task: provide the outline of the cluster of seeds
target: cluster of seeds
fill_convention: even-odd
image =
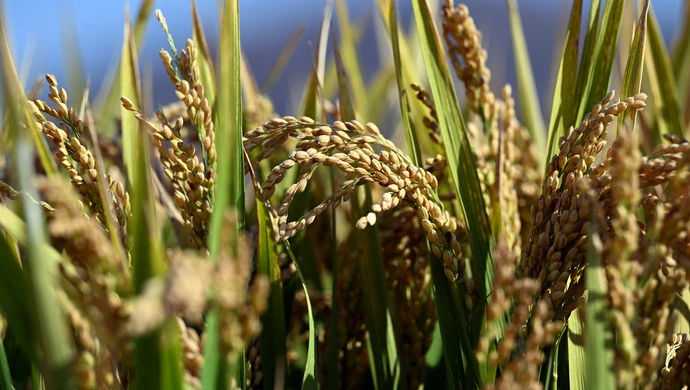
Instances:
[[[431,279],[429,269],[429,255],[424,234],[417,214],[411,206],[403,206],[383,214],[379,223],[381,251],[386,272],[389,293],[394,297],[396,316],[400,324],[398,333],[402,370],[405,376],[402,380],[413,388],[418,388],[423,382],[425,365],[424,357],[432,341],[433,328],[436,323],[436,311],[431,294]],[[465,232],[455,231],[457,237]],[[457,230],[465,229],[461,224]]]
[[[559,154],[554,156],[548,166],[542,188],[542,194],[533,208],[532,217],[532,225],[524,255],[518,268],[519,275],[537,279],[542,286],[540,296],[550,295],[554,306],[555,318],[563,318],[576,306],[584,291],[584,281],[581,277],[584,270],[587,239],[585,224],[589,221],[593,206],[599,192],[595,189],[604,187],[606,181],[599,182],[601,170],[596,168],[590,170],[597,155],[604,149],[607,126],[611,123],[628,108],[639,110],[645,106],[646,95],[641,94],[611,103],[613,96],[612,91],[585,117],[577,129],[570,129],[567,135],[559,139]]]
[[[371,123],[364,125],[356,121],[345,122],[337,121],[332,125],[320,124],[309,118],[284,117],[274,119],[245,134],[244,147],[248,153],[259,147],[263,148],[252,160],[252,168],[256,169],[261,161],[269,158],[279,146],[291,138],[299,140],[290,156],[274,167],[261,185],[263,196],[267,198],[274,194],[277,184],[281,182],[292,167],[299,167],[300,172],[293,184],[288,187],[276,212],[278,237],[285,241],[310,224],[329,207],[335,207],[350,199],[353,190],[358,186],[371,183],[386,188],[379,203],[375,203],[368,214],[356,221],[356,227],[361,229],[374,224],[381,213],[395,208],[404,201],[415,208],[422,227],[431,244],[432,253],[443,261],[448,278],[455,281],[463,272],[464,264],[457,259],[461,251],[460,242],[454,233],[457,229],[457,222],[444,210],[436,192],[438,181],[431,173],[412,164],[407,156],[390,141],[384,138],[377,127]],[[334,167],[345,176],[333,194],[296,221],[288,221],[288,212],[294,197],[305,191],[314,171],[320,166]]]
[[[212,211],[216,160],[215,135],[212,109],[201,80],[196,47],[192,40],[186,41],[186,50],[177,51],[169,34],[165,18],[158,10],[156,15],[171,43],[173,55],[164,50],[160,50],[160,56],[171,82],[176,87],[176,95],[185,108],[183,116],[179,116],[171,122],[162,109],[156,113],[157,121],[149,120],[141,110],[134,105],[132,101],[124,97],[120,100],[124,108],[133,112],[135,116],[151,133],[154,145],[164,173],[172,187],[172,199],[181,215],[188,243],[195,248],[205,248],[208,234],[208,225]],[[198,153],[194,144],[184,137],[183,130],[186,118],[191,122],[197,131],[198,139],[201,147]]]
[[[447,45],[450,59],[457,76],[464,83],[466,96],[471,107],[476,112],[487,122],[493,122],[497,114],[494,103],[495,98],[489,87],[489,83],[491,75],[490,71],[486,66],[487,53],[482,46],[482,37],[473,20],[466,5],[461,4],[454,8],[452,0],[446,0],[442,7],[443,16],[442,21],[443,35]]]
[[[59,300],[70,321],[77,350],[75,365],[81,383],[112,388],[117,380],[117,368],[114,363],[127,350],[123,346],[127,343],[126,325],[131,315],[131,308],[120,294],[127,292],[131,277],[128,267],[124,267],[123,255],[117,253],[102,227],[93,219],[85,216],[81,205],[69,184],[58,179],[39,181],[39,189],[45,194],[47,201],[57,206],[48,226],[48,231],[52,245],[66,255],[69,259],[55,253],[61,278],[62,290],[58,292]]]
[[[56,78],[49,74],[46,78],[50,89],[49,98],[58,108],[54,108],[39,99],[30,102],[34,112],[34,116],[38,126],[55,147],[55,157],[59,165],[66,170],[83,203],[102,225],[107,228],[105,212],[115,216],[118,224],[119,236],[124,247],[126,247],[127,219],[131,211],[129,195],[121,183],[103,172],[99,172],[95,160],[82,135],[85,129],[85,124],[77,115],[72,107],[67,106],[67,93],[64,88],[59,88]],[[105,185],[110,199],[103,199],[100,193],[98,184],[100,180],[105,180]],[[59,126],[47,119],[44,114],[56,119],[60,122]]]

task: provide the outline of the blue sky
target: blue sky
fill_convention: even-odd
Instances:
[[[65,63],[64,27],[71,26],[78,39],[85,71],[96,90],[108,70],[117,61],[122,41],[125,2],[107,0],[103,1],[69,0],[6,0],[4,4],[16,61],[21,64],[31,63],[27,79],[31,81],[48,72],[56,74],[60,80],[64,75]],[[298,85],[307,75],[311,65],[310,42],[315,42],[325,0],[240,0],[241,30],[244,50],[259,82],[265,77],[291,34],[298,26],[305,25],[307,29],[296,54],[288,67],[288,71],[278,83],[274,94],[283,99],[288,97],[286,90],[292,85]],[[535,73],[549,72],[552,67],[552,54],[560,23],[567,15],[570,2],[543,0],[529,0],[520,3],[525,30]],[[485,33],[485,44],[489,49],[489,60],[507,69],[494,69],[494,78],[500,78],[503,72],[506,80],[511,81],[510,66],[504,64],[510,51],[505,1],[500,0],[466,0],[479,28]],[[191,35],[190,5],[187,0],[158,0],[154,7],[161,9],[167,18],[171,31],[179,46]],[[164,35],[153,16],[148,27],[147,36],[140,61],[143,67],[148,67],[155,72],[161,71],[157,54],[159,49],[167,46]],[[678,0],[655,2],[655,10],[667,40],[671,39],[682,14],[682,2]],[[374,0],[348,0],[352,19],[374,21],[378,18]],[[198,0],[198,8],[210,39],[216,36],[216,0]],[[369,27],[364,52],[376,53],[374,28]],[[399,1],[401,12],[409,14],[409,1]],[[546,88],[551,78],[543,77],[543,82],[538,77],[539,88]],[[141,1],[131,1],[129,8],[135,13]],[[373,67],[374,61],[364,65]]]

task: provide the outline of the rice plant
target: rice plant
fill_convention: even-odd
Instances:
[[[394,0],[375,1],[392,54],[369,86],[363,81],[356,34],[343,0],[327,2],[312,72],[304,87],[299,112],[278,114],[251,75],[241,54],[238,1],[220,2],[218,57],[213,58],[193,1],[191,38],[177,47],[161,10],[154,12],[170,45],[159,52],[163,71],[179,101],[153,110],[144,95],[137,57],[153,2],[144,1],[133,24],[126,21],[118,77],[101,106],[91,106],[88,91],[67,91],[53,74],[46,75],[47,99],[21,85],[0,18],[0,33],[4,119],[0,140],[0,389],[79,388],[191,389],[240,388],[404,388],[593,388],[686,388],[690,362],[690,126],[690,7],[686,6],[683,27],[672,51],[665,46],[649,1],[628,7],[623,0],[592,1],[587,14],[581,0],[573,2],[564,38],[548,124],[543,120],[516,1],[508,0],[518,85],[492,91],[489,55],[467,6],[446,0],[436,8],[424,0],[411,0],[414,29],[401,28]],[[339,34],[330,37],[332,12],[338,18]],[[393,109],[395,120],[383,120]]]

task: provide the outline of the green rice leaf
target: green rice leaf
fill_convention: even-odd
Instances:
[[[571,390],[586,390],[586,364],[584,338],[585,329],[583,325],[583,320],[577,310],[573,310],[567,321],[567,335],[568,341],[567,345],[568,357],[568,367],[569,385]]]
[[[655,116],[657,126],[652,126],[653,131],[657,130],[654,135],[655,144],[661,142],[661,134],[669,133],[684,138],[685,128],[680,108],[677,90],[670,59],[657,21],[652,8],[650,12],[650,19],[648,25],[649,50],[645,59],[648,69],[648,75],[653,99]]]
[[[318,389],[318,380],[316,370],[316,361],[317,357],[316,348],[316,339],[314,317],[310,299],[303,275],[297,263],[296,263],[293,255],[291,255],[292,260],[296,267],[296,272],[300,280],[301,285],[305,294],[305,299],[308,312],[308,319],[309,339],[308,344],[306,364],[303,377],[302,388],[304,390],[314,390]]]
[[[676,319],[674,326],[674,333],[690,333],[690,289],[686,287],[683,291],[681,295],[676,295],[673,301],[673,307],[679,314]]]
[[[240,79],[240,50],[239,5],[237,0],[219,3],[220,31],[219,64],[219,87],[217,94],[214,115],[216,134],[217,166],[217,179],[214,191],[215,195],[214,212],[212,216],[209,243],[209,249],[212,261],[216,261],[219,252],[221,240],[220,234],[223,228],[226,212],[233,211],[238,212],[239,220],[232,242],[236,242],[244,222],[244,161],[242,143],[242,117]],[[217,307],[212,307],[207,317],[206,329],[207,339],[204,351],[204,365],[201,375],[202,387],[206,389],[225,388],[229,372],[237,372],[239,386],[245,386],[243,379],[244,360],[234,368],[226,368],[219,350],[219,315]]]
[[[45,249],[47,245],[42,209],[32,199],[38,199],[38,192],[35,185],[35,174],[33,142],[29,134],[38,135],[33,115],[19,80],[9,49],[5,33],[4,20],[0,16],[0,62],[4,103],[5,101],[8,128],[15,143],[11,153],[11,162],[9,166],[18,185],[19,190],[28,195],[21,198],[26,235],[28,242],[26,249],[27,255],[22,265],[28,281],[28,293],[24,296],[29,298],[30,321],[20,325],[29,327],[41,351],[41,364],[42,372],[51,388],[70,388],[73,384],[70,372],[70,363],[74,354],[72,342],[57,299],[57,264],[48,256]],[[23,131],[22,122],[33,128],[31,132]],[[4,260],[9,264],[12,258]]]
[[[437,313],[445,361],[446,371],[448,378],[448,387],[452,389],[462,389],[467,385],[472,388],[480,388],[480,377],[478,365],[472,348],[469,344],[468,330],[466,324],[466,318],[463,314],[468,312],[462,308],[457,290],[445,275],[441,259],[431,258],[430,267],[432,276],[434,300]],[[464,355],[467,366],[467,373],[463,360]]]
[[[56,172],[56,165],[44,138],[33,117],[33,113],[26,103],[26,97],[18,76],[13,57],[11,53],[4,25],[4,15],[0,15],[0,58],[2,69],[2,78],[3,94],[6,93],[4,101],[9,110],[17,109],[14,120],[24,121],[22,118],[29,118],[26,123],[37,149],[37,153],[42,167],[45,171],[47,176],[52,177]],[[3,141],[7,140],[7,145],[1,145],[2,148],[9,150],[13,148],[17,139],[22,133],[15,126],[19,123],[12,123],[7,116],[5,119],[7,135],[3,134]],[[0,12],[4,10],[3,3],[0,2]],[[18,100],[20,104],[16,105]]]
[[[120,68],[121,68],[119,90],[123,96],[131,100],[137,107],[141,107],[142,97],[135,43],[132,38],[132,31],[128,14],[126,18]],[[140,129],[138,121],[123,105],[120,108],[122,135],[123,161],[128,182],[130,189],[134,186],[139,161],[143,158],[137,155],[139,151],[140,135],[143,131]]]
[[[121,68],[122,58],[114,70],[112,79],[104,82],[101,88],[98,107],[99,113],[99,131],[106,136],[111,136],[115,134],[117,127],[116,120],[120,117],[121,109],[119,100],[120,96],[126,96],[120,89]],[[134,46],[140,49],[143,45],[143,40],[155,1],[153,0],[143,0],[138,10],[133,33]]]
[[[369,107],[367,95],[360,67],[356,44],[357,40],[353,24],[349,17],[345,1],[343,0],[336,0],[335,3],[340,35],[340,45],[339,49],[342,53],[342,61],[343,67],[347,74],[352,90],[352,95],[351,100],[354,107],[359,110],[361,117],[370,120],[372,114],[369,111]],[[350,118],[354,119],[354,115]]]
[[[644,65],[644,57],[646,42],[647,16],[650,5],[650,1],[646,0],[637,24],[635,30],[625,70],[621,96],[625,97],[632,96],[640,92]],[[633,110],[627,110],[632,120],[632,127],[634,131],[637,111]],[[626,116],[625,114],[619,116],[618,123],[618,130],[619,130]]]
[[[392,321],[393,316],[388,301],[385,275],[378,232],[375,227],[369,226],[364,229],[354,229],[354,237],[357,243],[358,259],[358,267],[362,283],[365,311],[365,320],[367,327],[370,364],[375,389],[398,388],[400,376],[400,367],[395,336]],[[334,54],[338,78],[340,97],[340,111],[342,120],[355,120],[355,109],[348,90],[348,74],[341,57],[337,43],[334,43]],[[363,216],[372,206],[371,194],[369,188],[359,188],[352,194],[351,205],[353,215],[357,217]]]
[[[163,257],[163,243],[157,221],[149,146],[150,141],[134,116],[125,110],[124,104],[122,110],[123,158],[128,181],[128,190],[131,195],[132,210],[130,219],[131,257],[133,272],[134,291],[138,294],[142,294],[150,280],[163,274],[166,268]],[[146,389],[162,387],[172,389],[181,389],[182,373],[179,364],[179,333],[174,320],[168,320],[162,327],[136,339],[134,357],[136,367],[147,375],[135,375],[133,384],[135,389]],[[141,107],[140,83],[138,77],[138,65],[133,33],[127,16],[125,24],[125,29],[120,77],[120,91],[137,106]]]
[[[9,326],[14,332],[16,337],[24,348],[34,359],[37,355],[36,345],[32,342],[36,339],[32,336],[32,329],[27,325],[31,324],[31,314],[29,310],[31,304],[30,295],[30,288],[28,279],[22,270],[20,264],[8,239],[10,233],[6,236],[3,231],[0,235],[0,271],[0,310],[7,320]]]
[[[267,277],[270,283],[270,292],[267,309],[262,318],[262,329],[260,337],[261,353],[261,368],[263,375],[264,388],[283,388],[286,380],[285,376],[287,367],[286,352],[286,335],[285,312],[283,297],[283,290],[280,267],[278,261],[277,244],[273,237],[272,223],[265,204],[256,197],[256,203],[258,224],[257,269],[258,273]]]
[[[0,339],[0,390],[13,390],[12,379],[7,358],[4,346],[4,342]]]
[[[413,2],[415,19],[419,33],[422,52],[430,83],[432,94],[438,114],[440,127],[453,184],[453,190],[460,202],[460,208],[467,224],[472,256],[470,263],[474,279],[478,281],[476,285],[478,298],[476,306],[473,310],[478,313],[483,313],[486,303],[487,293],[490,289],[493,278],[493,262],[491,252],[493,241],[490,225],[483,198],[475,164],[464,121],[460,112],[455,92],[448,68],[447,63],[431,13],[425,0],[417,0]],[[469,335],[471,344],[476,346],[482,326],[483,316],[477,315],[473,317]],[[474,359],[474,354],[465,350],[470,359]]]
[[[582,11],[582,0],[574,0],[572,6],[557,78],[555,88],[553,99],[549,126],[548,147],[545,159],[546,164],[549,163],[556,150],[559,138],[564,135],[569,126],[574,125],[574,117],[577,110],[576,87],[577,62],[578,56],[578,44],[580,33],[580,26]]]
[[[530,132],[538,151],[543,151],[546,144],[545,140],[546,132],[544,126],[542,114],[540,109],[541,105],[537,91],[536,85],[522,26],[518,6],[516,0],[507,0],[510,15],[511,33],[512,37],[520,106],[520,111],[523,124]],[[544,161],[541,157],[538,161]]]
[[[306,26],[300,26],[292,33],[283,49],[280,53],[276,61],[268,75],[261,86],[261,94],[268,94],[275,83],[283,73],[290,59],[292,58],[297,47],[306,30]]]
[[[593,54],[592,60],[589,64],[588,77],[582,94],[577,96],[582,96],[586,99],[581,99],[577,117],[578,121],[584,117],[585,113],[598,103],[609,91],[611,72],[616,50],[623,11],[624,0],[611,0],[606,2],[602,18],[600,29],[597,33],[596,44]],[[590,58],[585,56],[587,48],[584,49],[582,58]]]
[[[572,115],[573,119],[572,123],[566,122],[566,126],[575,125],[580,117],[578,113],[581,105],[585,105],[586,96],[585,94],[591,73],[593,72],[595,62],[594,58],[599,28],[599,17],[601,5],[600,0],[591,0],[587,26],[581,58],[577,74],[576,102]]]
[[[588,294],[585,318],[585,344],[584,348],[586,389],[611,389],[615,387],[615,373],[613,365],[613,350],[606,344],[614,341],[608,325],[606,302],[606,279],[601,261],[600,254],[603,246],[599,234],[595,233],[591,236],[587,251],[588,261],[586,272],[586,282]]]
[[[358,267],[362,283],[365,312],[365,321],[367,326],[369,347],[369,354],[375,389],[389,389],[398,388],[400,377],[400,365],[393,325],[393,318],[387,296],[385,275],[378,233],[375,227],[369,226],[362,230],[358,229],[354,230],[354,237],[358,245],[357,249],[360,253],[358,257]],[[361,216],[371,209],[371,195],[368,189],[360,188],[359,194],[352,194],[352,215]]]
[[[200,72],[201,83],[204,87],[205,96],[212,108],[214,104],[216,95],[216,76],[213,65],[213,59],[210,52],[202,24],[196,6],[196,0],[191,0],[191,8],[193,27],[193,40],[198,51],[197,62]]]
[[[400,48],[399,30],[397,18],[397,13],[394,0],[390,0],[388,12],[389,28],[389,34],[391,39],[395,68],[395,72],[399,98],[402,121],[412,161],[416,165],[420,166],[423,162],[419,142],[417,138],[417,134],[413,131],[410,119],[410,105],[407,93],[405,87],[403,65]]]

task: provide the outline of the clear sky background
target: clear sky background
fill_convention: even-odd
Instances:
[[[105,75],[118,60],[121,47],[125,9],[125,2],[110,0],[4,0],[4,18],[8,23],[16,62],[30,65],[26,71],[29,83],[46,73],[54,73],[65,84],[65,55],[79,55],[73,51],[66,52],[64,41],[67,26],[76,34],[85,71],[91,83],[92,93],[96,93]],[[259,84],[264,80],[290,36],[300,26],[306,26],[306,31],[286,71],[271,92],[279,111],[283,114],[295,107],[289,103],[292,90],[300,89],[311,67],[311,44],[317,40],[325,0],[240,0],[241,32],[243,47]],[[552,0],[526,0],[519,3],[530,54],[542,100],[550,94],[556,40],[562,38],[571,2]],[[475,0],[466,1],[479,29],[483,31],[494,82],[499,86],[505,82],[513,82],[512,53],[506,3],[502,0]],[[373,25],[379,18],[374,0],[347,0],[351,18],[368,24],[361,49],[361,61],[365,70],[377,66],[376,54],[379,43]],[[191,34],[190,4],[185,0],[158,0],[154,6],[163,11],[179,48]],[[152,15],[140,63],[159,75],[162,71],[157,53],[160,48],[167,48],[167,42],[156,20]],[[655,11],[667,42],[672,40],[682,15],[683,2],[679,0],[654,1]],[[217,27],[216,0],[197,0],[200,14],[212,47],[216,45]],[[156,92],[157,103],[161,104],[173,99],[172,89],[166,85],[165,92]],[[403,21],[410,21],[410,1],[401,0],[399,6]],[[129,8],[135,13],[141,1],[131,0]]]

